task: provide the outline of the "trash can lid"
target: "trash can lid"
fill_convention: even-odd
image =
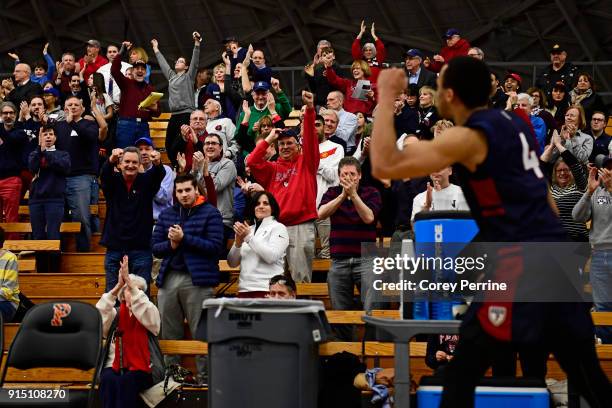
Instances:
[[[255,299],[223,298],[218,298],[214,299],[206,299],[203,303],[203,309],[221,308],[222,309],[226,308],[230,310],[243,310],[256,311],[266,313],[316,313],[325,311],[324,303],[320,301],[297,299],[269,299],[265,298]]]

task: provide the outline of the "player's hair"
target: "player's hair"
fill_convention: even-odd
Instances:
[[[467,108],[471,109],[487,105],[491,91],[491,74],[487,65],[482,61],[474,58],[462,56],[452,59],[448,64],[442,78],[442,86],[453,90],[458,97]]]

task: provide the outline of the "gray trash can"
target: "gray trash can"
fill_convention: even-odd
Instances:
[[[330,331],[322,302],[305,300],[244,299],[223,298],[205,300],[196,338],[208,342],[209,391],[208,396],[209,406],[216,408],[289,408],[315,408],[317,404],[318,374],[319,361],[318,343],[325,340]]]

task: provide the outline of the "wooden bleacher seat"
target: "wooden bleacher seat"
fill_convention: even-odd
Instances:
[[[167,121],[151,121],[153,122],[149,122],[149,126],[150,130],[156,129],[160,130],[164,130],[167,129],[168,123]]]
[[[5,232],[16,233],[32,233],[32,228],[31,223],[0,223],[0,227],[2,227]],[[60,227],[60,233],[76,233],[80,232],[81,226],[81,222],[63,222]]]
[[[157,117],[153,118],[153,121],[168,121],[170,118],[171,117],[171,113],[169,112],[163,112]]]
[[[89,206],[91,215],[97,215],[102,218],[105,218],[106,214],[106,205],[105,203],[101,203],[96,205],[91,205]],[[30,212],[29,211],[29,207],[26,205],[22,205],[20,206],[19,207],[18,214],[21,216],[29,216]]]
[[[25,273],[36,272],[36,260],[34,259],[18,259],[18,269],[19,273]]]
[[[608,134],[608,135],[612,135],[612,117],[611,115],[608,119],[608,120],[605,130],[604,128],[604,132]]]
[[[20,251],[60,251],[60,240],[5,240],[3,248],[13,252]]]

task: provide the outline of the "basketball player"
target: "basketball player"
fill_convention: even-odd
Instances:
[[[564,242],[566,237],[559,220],[548,203],[547,186],[536,155],[536,141],[525,121],[512,113],[486,109],[491,89],[490,73],[484,62],[468,57],[458,57],[443,68],[438,79],[437,108],[442,116],[453,120],[456,125],[430,141],[420,141],[399,152],[395,146],[394,113],[394,100],[406,86],[406,78],[402,69],[382,70],[378,80],[378,105],[371,146],[372,173],[376,178],[399,179],[425,176],[442,168],[453,165],[484,242]],[[553,353],[577,390],[594,407],[606,407],[612,399],[610,383],[599,365],[593,339],[593,324],[586,304],[574,302],[556,303],[485,302],[473,302],[462,324],[456,353],[445,374],[441,407],[474,407],[474,388],[490,365],[497,351],[512,346],[543,351],[541,357],[543,364],[549,352]],[[534,256],[517,245],[505,255],[497,258],[492,274],[499,276],[525,276],[533,271]],[[497,311],[501,319],[493,320],[491,311]],[[545,260],[554,262],[553,256]]]

